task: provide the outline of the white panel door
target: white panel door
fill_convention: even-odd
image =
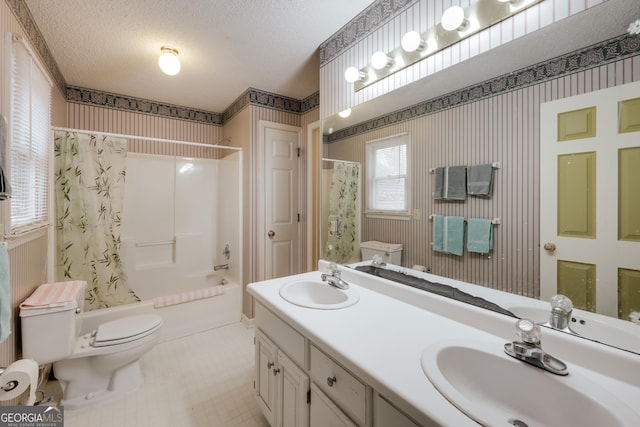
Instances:
[[[619,269],[640,270],[640,243],[619,238],[619,217],[626,212],[619,212],[619,160],[627,148],[640,146],[640,133],[636,131],[619,131],[624,107],[618,103],[640,97],[640,82],[637,82],[541,104],[540,119],[540,235],[541,299],[548,301],[557,292],[560,281],[565,289],[582,286],[594,291],[594,307],[588,309],[610,316],[618,317],[618,287]],[[630,110],[631,122],[640,123],[640,110],[636,106]],[[569,213],[564,227],[562,202]],[[563,120],[568,114],[577,114],[571,119]],[[638,218],[633,218],[632,222],[638,225]],[[587,176],[592,181],[585,185]]]
[[[298,157],[299,131],[287,126],[275,124],[268,124],[263,127],[265,177],[264,188],[264,229],[265,233],[264,270],[265,274],[263,279],[269,279],[296,274],[300,271],[299,236],[298,177]]]

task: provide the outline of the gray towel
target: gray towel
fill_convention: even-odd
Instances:
[[[444,175],[444,187],[443,198],[446,200],[466,200],[466,166],[454,166],[452,167],[446,167]]]
[[[491,196],[493,184],[493,169],[492,164],[484,164],[480,165],[468,166],[467,181],[467,193],[472,196],[489,197]]]
[[[440,167],[435,169],[434,183],[432,197],[435,199],[443,199],[444,183],[444,178],[445,168]]]
[[[9,197],[11,197],[11,188],[8,179],[5,175],[5,163],[7,144],[6,145],[7,137],[7,126],[5,117],[2,115],[0,115],[0,200],[4,200]]]

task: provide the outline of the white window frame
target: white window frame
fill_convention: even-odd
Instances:
[[[50,224],[51,208],[50,173],[52,166],[50,136],[51,115],[52,81],[29,45],[25,40],[11,33],[4,33],[4,85],[3,111],[6,117],[7,125],[5,167],[13,195],[4,202],[4,237],[11,239],[31,239],[42,234]],[[14,112],[18,111],[13,106],[14,83],[12,70],[15,56],[15,49],[23,49],[22,53],[28,56],[29,77],[24,87],[29,94],[28,105],[23,106],[23,111],[30,116],[25,120],[27,137],[20,139],[23,143],[19,146],[15,134]],[[30,181],[39,183],[30,207],[32,216],[15,225],[15,220],[12,216],[12,200],[16,200],[25,191],[32,192],[35,185],[22,185],[14,179],[17,175],[12,173],[12,159],[14,150],[19,150],[32,156],[28,161]],[[38,80],[43,97],[37,99],[41,107],[46,102],[47,108],[34,110],[32,102],[32,89],[37,88]],[[36,122],[32,116],[35,110],[41,113]],[[43,83],[48,86],[48,95],[42,88]],[[34,140],[40,142],[36,149],[33,144]],[[33,72],[40,74],[33,79]]]
[[[391,136],[366,142],[366,174],[367,178],[366,193],[366,206],[365,213],[366,217],[404,220],[409,220],[411,216],[411,139],[409,133],[401,133]],[[406,145],[406,175],[399,175],[396,177],[405,179],[405,184],[404,188],[405,194],[405,209],[401,210],[392,210],[376,209],[372,208],[372,199],[375,192],[375,184],[376,176],[374,155],[377,150],[401,145]]]

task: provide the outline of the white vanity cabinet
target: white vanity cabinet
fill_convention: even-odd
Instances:
[[[311,341],[260,303],[256,303],[255,314],[255,361],[256,365],[255,394],[260,408],[272,427],[397,427],[417,427],[415,423],[379,395],[367,384],[342,365],[337,358],[330,356],[329,352]]]
[[[310,427],[324,427],[328,426],[335,427],[358,427],[337,407],[338,406],[322,392],[315,383],[312,383],[310,393],[311,398],[310,419]]]
[[[309,381],[308,375],[301,369],[259,329],[255,333],[256,374],[255,391],[258,404],[272,427],[307,427],[309,423],[309,407],[308,403]]]
[[[313,379],[329,398],[338,403],[344,412],[347,413],[359,426],[370,425],[367,418],[367,408],[371,406],[367,404],[369,391],[368,387],[357,378],[313,344],[310,345],[310,374]],[[312,396],[312,406],[314,404]]]

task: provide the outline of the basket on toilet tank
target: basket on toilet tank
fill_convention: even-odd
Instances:
[[[403,246],[402,244],[398,244],[375,241],[361,242],[361,253],[363,261],[372,260],[374,255],[379,255],[383,257],[384,262],[396,265],[401,265]]]

